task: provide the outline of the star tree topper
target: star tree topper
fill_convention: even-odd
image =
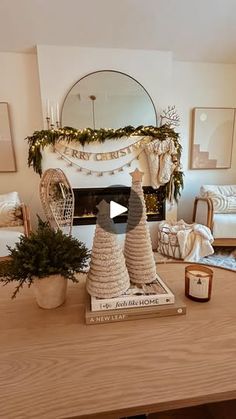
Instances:
[[[144,174],[145,173],[141,171],[137,168],[132,172],[130,173],[133,182],[141,182]]]

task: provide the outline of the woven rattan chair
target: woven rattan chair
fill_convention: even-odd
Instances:
[[[193,222],[199,222],[206,225],[211,229],[214,239],[213,246],[236,246],[236,185],[205,185],[200,188],[200,194],[195,198],[193,210]]]
[[[74,197],[73,190],[67,178],[64,173],[61,169],[51,169],[46,170],[43,175],[40,184],[40,197],[41,201],[44,211],[46,217],[48,221],[53,228],[58,228],[62,229],[66,233],[71,234],[72,230],[74,211]]]

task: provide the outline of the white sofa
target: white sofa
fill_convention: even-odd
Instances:
[[[19,240],[22,234],[28,235],[30,230],[30,222],[28,209],[25,204],[22,203],[17,192],[12,192],[0,195],[0,259],[9,256],[9,250],[7,246],[14,247]]]
[[[213,245],[224,246],[236,246],[236,185],[201,185],[199,196],[195,198],[193,213],[193,222],[198,222],[206,225],[211,229],[214,239]]]

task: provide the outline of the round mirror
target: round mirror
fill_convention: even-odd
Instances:
[[[111,128],[115,129],[131,125],[135,127],[142,125],[151,125],[156,126],[157,122],[157,116],[153,101],[148,93],[141,84],[131,77],[123,73],[115,71],[105,70],[92,73],[80,79],[70,90],[65,98],[62,108],[62,113],[61,118],[62,126],[70,126],[78,129],[89,128],[97,129],[104,128]]]

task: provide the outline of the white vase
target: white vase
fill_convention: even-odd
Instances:
[[[33,277],[33,286],[34,292],[38,305],[42,308],[46,309],[50,309],[55,308],[63,304],[65,300],[66,296],[67,284],[67,278],[63,277],[64,276],[58,274],[54,274],[46,277],[41,278]]]

